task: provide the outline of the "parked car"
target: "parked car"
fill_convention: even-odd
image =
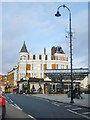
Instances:
[[[6,112],[5,99],[6,98],[2,97],[1,93],[0,96],[0,118],[2,118],[2,120],[6,119],[5,118]]]

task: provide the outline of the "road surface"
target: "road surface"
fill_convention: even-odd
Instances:
[[[80,119],[83,118],[83,120],[85,120],[86,118],[86,120],[90,119],[90,111],[88,109],[84,108],[82,108],[75,106],[65,104],[56,102],[49,100],[47,100],[40,98],[29,95],[19,95],[7,94],[9,95],[5,95],[5,98],[7,102],[13,106],[16,106],[17,108],[25,113],[32,118],[35,119],[39,120],[41,117],[41,119],[46,118],[50,119],[51,118],[55,118],[53,119],[60,118],[70,118],[74,119],[75,118],[79,119],[80,117]]]

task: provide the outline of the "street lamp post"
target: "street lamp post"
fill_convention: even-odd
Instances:
[[[71,13],[70,9],[66,6],[64,5],[62,5],[58,7],[57,12],[55,15],[56,17],[60,17],[61,15],[59,12],[59,10],[61,7],[66,8],[69,12],[69,30],[70,44],[70,61],[71,67],[70,65],[71,69],[71,99],[70,103],[74,103],[73,98],[73,85],[72,72],[72,38],[71,25]]]

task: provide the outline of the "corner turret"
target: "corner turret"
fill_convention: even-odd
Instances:
[[[19,56],[20,60],[28,60],[29,53],[28,53],[26,45],[24,40],[24,42],[23,45],[20,51],[20,58]]]

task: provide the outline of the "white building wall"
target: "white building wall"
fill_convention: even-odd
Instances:
[[[88,76],[88,83],[90,86],[90,73]]]
[[[81,82],[81,87],[83,88],[87,88],[88,86],[88,76],[86,76]]]
[[[35,60],[33,60],[33,54],[30,54],[28,58],[28,53],[24,54],[26,53],[20,53],[20,57],[24,55],[25,57],[26,55],[26,60],[24,59],[21,60],[20,58],[18,65],[19,65],[19,80],[24,77],[26,76],[26,68],[26,64],[30,64],[31,65],[31,69],[29,70],[27,70],[27,73],[30,73],[30,77],[42,78],[40,77],[44,78],[44,64],[47,64],[47,69],[52,69],[52,64],[55,64],[57,66],[58,63],[58,69],[66,69],[66,65],[68,65],[69,64],[67,60],[68,59],[62,60],[64,61],[60,60],[51,60],[51,54],[48,54],[47,56],[47,60],[45,60],[45,56],[47,55],[43,54],[41,55],[41,59],[39,59],[39,54],[36,54],[35,56]],[[56,56],[62,57],[60,56],[65,57],[67,58],[68,57],[66,54],[62,54],[58,53],[60,54],[55,53],[55,57]]]

